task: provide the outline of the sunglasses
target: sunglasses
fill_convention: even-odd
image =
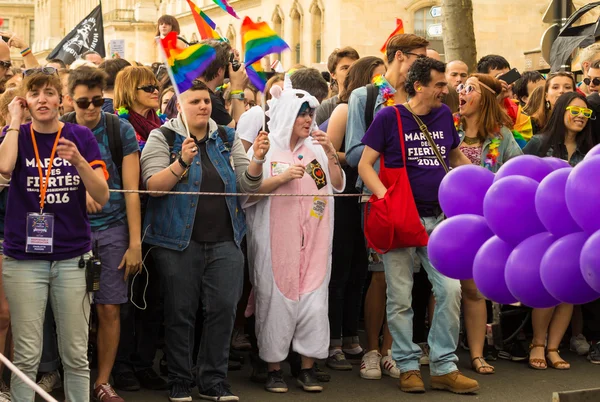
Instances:
[[[99,107],[103,106],[105,102],[104,98],[98,97],[96,97],[91,100],[87,99],[88,98],[75,100],[76,105],[80,108],[83,109],[88,109],[91,103],[95,106],[93,107]]]
[[[588,78],[584,78],[583,81],[587,87],[588,86],[589,86],[592,82],[594,86],[600,86],[600,79],[598,78],[594,78],[592,79]]]
[[[153,93],[156,91],[159,91],[159,86],[155,85],[144,85],[146,86],[142,86],[135,88],[138,90],[143,90],[144,92],[152,94]]]
[[[10,68],[12,65],[11,61],[0,61],[0,66],[4,67],[6,69]]]
[[[582,115],[584,118],[589,119],[592,117],[593,111],[591,110],[592,109],[575,106],[569,106],[565,109],[572,115],[570,116],[576,117],[580,115]]]
[[[473,92],[474,91],[480,93],[476,88],[472,85],[459,84],[456,88],[457,93],[461,93],[464,89],[465,94],[469,94]]]
[[[29,76],[33,74],[40,73],[47,75],[51,75],[58,74],[58,70],[56,68],[52,67],[45,67],[41,68],[33,68],[25,70],[23,73],[24,77]]]

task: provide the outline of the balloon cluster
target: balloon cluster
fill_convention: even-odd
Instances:
[[[565,161],[555,158],[542,158],[526,155],[510,159],[495,175],[483,167],[468,165],[452,170],[442,181],[439,191],[439,203],[448,218],[435,229],[429,238],[428,251],[432,263],[443,275],[460,280],[473,278],[480,292],[489,299],[502,304],[522,303],[533,308],[549,308],[561,303],[582,304],[600,298],[600,144],[589,152],[583,161],[573,168]]]

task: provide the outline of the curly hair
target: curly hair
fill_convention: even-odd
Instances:
[[[405,89],[408,95],[412,97],[416,95],[416,91],[413,85],[417,82],[420,82],[423,86],[427,86],[431,81],[431,71],[436,71],[440,73],[445,73],[445,65],[443,62],[427,57],[422,57],[414,61],[408,72],[405,84]]]

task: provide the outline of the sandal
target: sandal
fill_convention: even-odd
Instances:
[[[546,352],[546,357],[547,359],[550,363],[553,368],[559,370],[566,370],[570,369],[570,364],[567,362],[563,360],[559,360],[555,362],[552,361],[548,355],[548,353],[552,353],[554,352],[558,354],[560,353],[558,349],[554,348],[556,349],[547,349]]]
[[[528,364],[530,368],[537,370],[546,370],[547,368],[547,363],[546,359],[534,358],[529,357]],[[531,356],[531,350],[535,348],[541,348],[545,349],[545,345],[539,344],[530,344],[529,346],[530,354]]]
[[[483,375],[487,375],[496,373],[495,372],[495,368],[487,363],[484,359],[482,356],[473,358],[471,362],[473,370],[477,373]],[[480,364],[478,368],[474,362],[479,361]]]

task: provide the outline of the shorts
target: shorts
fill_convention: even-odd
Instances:
[[[93,250],[98,241],[98,252],[101,260],[102,266],[100,282],[100,289],[94,293],[94,300],[95,304],[112,305],[123,304],[127,302],[128,298],[128,280],[124,280],[125,269],[118,269],[123,257],[129,246],[129,234],[127,225],[122,225],[101,231],[92,232],[92,244]]]

